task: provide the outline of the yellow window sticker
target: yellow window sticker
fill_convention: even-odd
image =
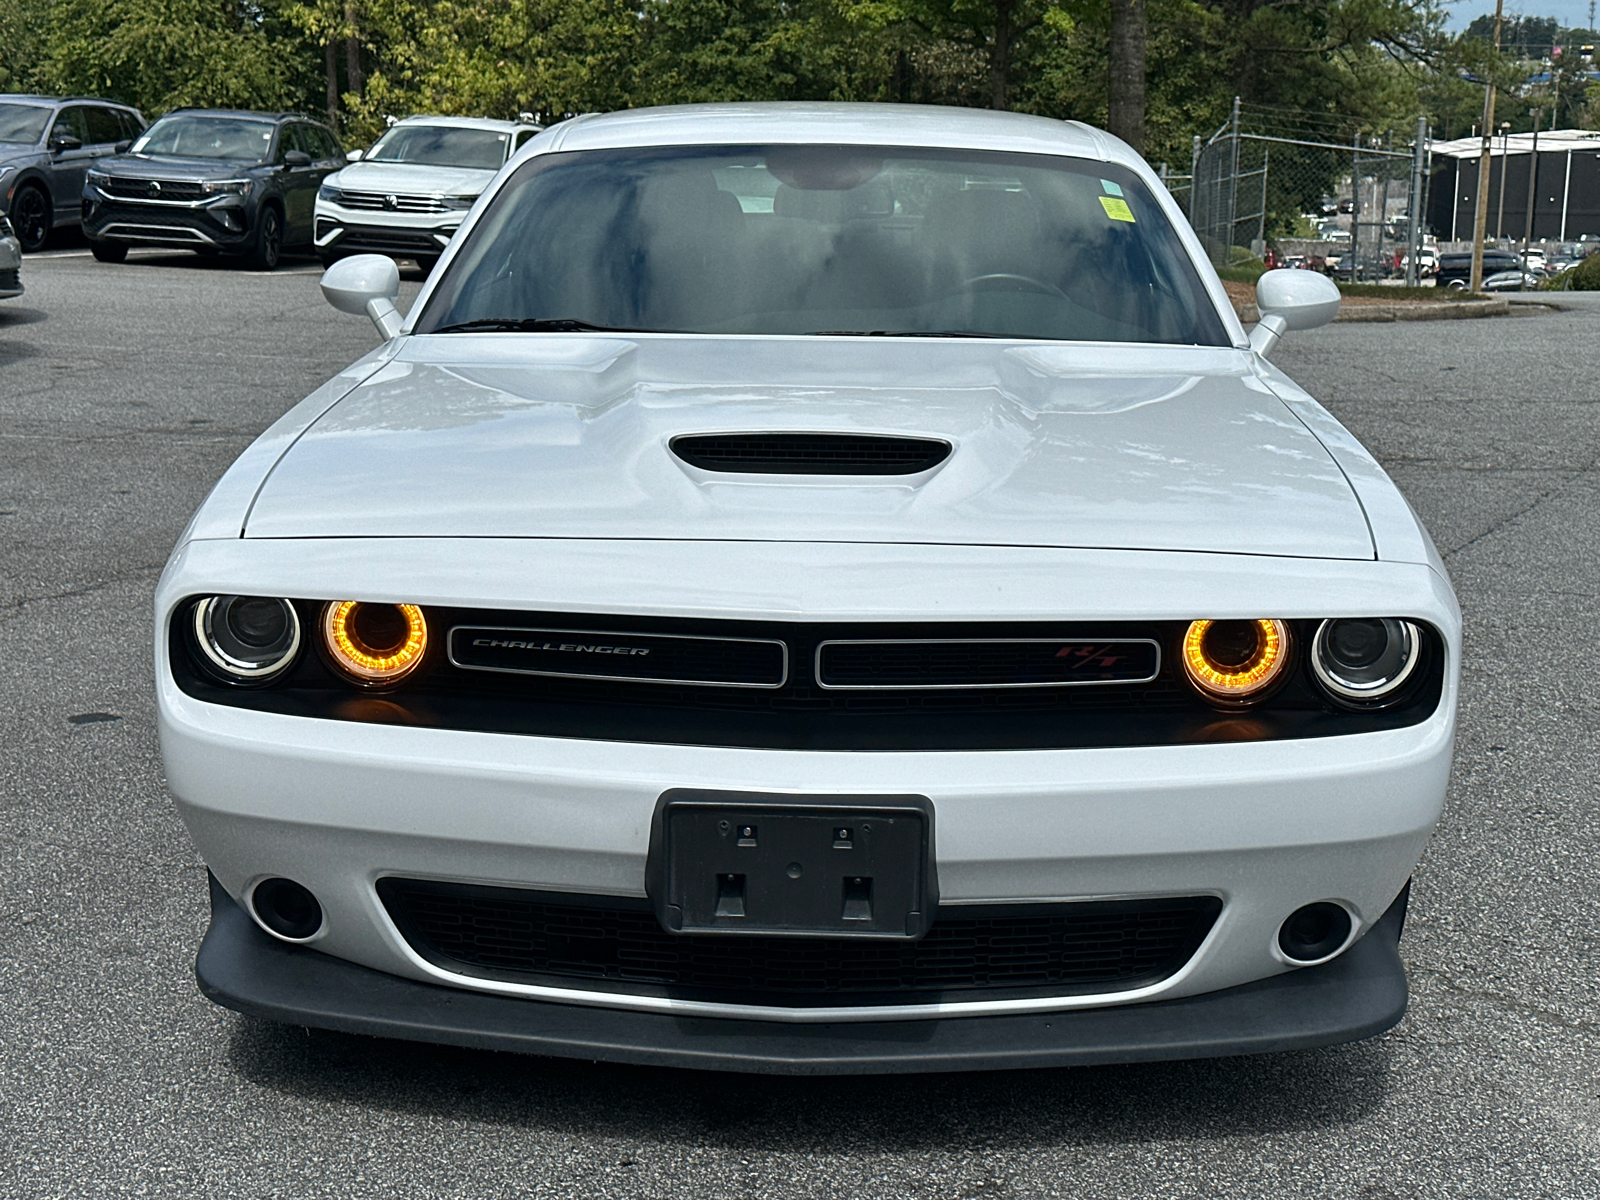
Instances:
[[[1117,197],[1101,196],[1099,200],[1108,218],[1112,220],[1130,223],[1136,223],[1136,219],[1125,200]]]

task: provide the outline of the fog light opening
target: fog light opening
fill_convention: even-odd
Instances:
[[[273,935],[285,941],[302,942],[314,937],[322,928],[324,921],[323,909],[313,894],[304,886],[286,878],[275,877],[260,881],[253,890],[250,899],[251,908],[258,921]]]
[[[1352,918],[1344,906],[1325,901],[1307,905],[1295,911],[1283,922],[1278,935],[1278,946],[1285,959],[1297,965],[1307,965],[1331,958],[1343,948],[1349,939],[1353,926]]]

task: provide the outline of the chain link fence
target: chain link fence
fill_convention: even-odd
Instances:
[[[1195,138],[1192,175],[1171,188],[1215,264],[1221,269],[1252,257],[1321,270],[1343,280],[1372,281],[1409,276],[1413,282],[1425,184],[1427,155],[1392,133],[1379,137],[1351,131],[1345,138],[1342,119],[1243,105],[1236,101],[1231,119],[1208,139]]]

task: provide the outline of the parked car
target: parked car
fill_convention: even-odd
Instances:
[[[42,249],[53,228],[78,225],[80,218],[79,199],[87,169],[93,163],[125,148],[145,131],[145,120],[136,109],[106,100],[86,97],[59,98],[0,94],[0,193],[17,238],[26,253]]]
[[[0,215],[0,299],[14,298],[23,294],[25,290],[20,273],[22,253],[22,247],[7,217]]]
[[[325,266],[351,253],[378,252],[413,260],[423,271],[430,271],[474,201],[504,163],[542,128],[530,120],[518,121],[435,117],[411,117],[395,123],[366,153],[323,183],[316,200],[316,243]]]
[[[1471,252],[1456,252],[1439,255],[1439,269],[1436,276],[1436,286],[1454,288],[1460,291],[1470,286],[1472,256]],[[1517,257],[1510,252],[1497,249],[1485,248],[1483,255],[1482,270],[1485,278],[1496,273],[1518,269]]]
[[[125,153],[94,165],[82,189],[83,222],[95,257],[104,262],[123,262],[130,246],[144,245],[240,255],[256,270],[273,270],[285,248],[312,248],[314,199],[323,179],[347,162],[333,131],[311,118],[291,113],[269,114],[232,110],[181,109],[162,117]]]
[[[1262,319],[1247,336],[1196,237],[1152,170],[1122,142],[1080,126],[1012,113],[924,106],[727,104],[578,117],[531,141],[483,193],[406,316],[392,258],[356,255],[329,268],[321,288],[338,309],[371,317],[385,343],[285,415],[230,468],[187,527],[155,595],[157,714],[167,780],[211,877],[212,917],[196,970],[212,1000],[281,1022],[582,1058],[803,1073],[1015,1067],[1283,1050],[1368,1037],[1400,1019],[1407,997],[1398,947],[1411,874],[1441,810],[1453,748],[1461,622],[1444,567],[1398,489],[1347,430],[1269,361],[1278,336],[1333,319],[1338,290],[1309,271],[1267,271],[1256,285]]]
[[[1436,248],[1425,247],[1418,253],[1418,278],[1429,278],[1437,275],[1439,268],[1439,259]],[[1406,254],[1401,257],[1400,265],[1402,270],[1408,267],[1410,263],[1410,255]]]
[[[1543,249],[1536,247],[1531,247],[1521,255],[1521,265],[1528,269],[1543,268],[1547,266],[1547,255]]]
[[[1506,271],[1502,271],[1486,277],[1483,282],[1483,291],[1490,292],[1536,290],[1549,275],[1542,271],[1531,271],[1518,268]]]

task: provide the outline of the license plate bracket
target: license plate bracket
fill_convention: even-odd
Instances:
[[[922,937],[930,925],[939,899],[935,869],[933,807],[926,797],[914,795],[819,796],[673,789],[661,794],[653,817],[646,886],[664,929],[679,933],[908,940]]]

